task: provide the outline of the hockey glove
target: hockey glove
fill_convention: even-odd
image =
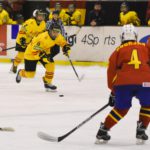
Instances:
[[[20,43],[22,47],[26,47],[26,40],[23,36],[21,39],[20,37]]]
[[[62,50],[64,55],[67,56],[69,56],[70,52],[70,45],[68,44],[64,46]]]
[[[109,106],[113,107],[115,104],[115,98],[116,100],[114,93],[113,95],[112,91],[109,97],[109,103],[108,101]]]
[[[41,60],[45,63],[49,63],[50,61],[47,54],[45,52],[41,52],[39,55],[40,59]]]

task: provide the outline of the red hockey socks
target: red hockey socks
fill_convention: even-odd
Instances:
[[[125,109],[121,110],[122,109],[113,108],[106,118],[104,124],[107,129],[109,129],[113,127],[114,125],[118,123],[118,121],[120,121],[127,113],[129,109]]]
[[[142,122],[144,127],[147,128],[149,124],[150,120],[150,106],[146,107],[141,107],[139,117],[139,121],[141,121]]]

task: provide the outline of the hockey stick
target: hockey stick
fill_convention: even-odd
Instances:
[[[16,46],[12,47],[4,49],[3,50],[0,46],[0,52],[6,51],[9,50],[16,48]]]
[[[44,140],[50,141],[53,142],[60,142],[66,138],[75,131],[89,121],[100,112],[109,106],[109,104],[107,104],[105,105],[93,114],[78,125],[70,131],[67,133],[61,136],[57,137],[52,136],[43,132],[38,132],[38,137]]]
[[[73,64],[71,59],[70,58],[68,54],[67,57],[71,65],[76,76],[79,82],[83,80],[84,76],[84,73],[80,78]]]
[[[0,131],[10,132],[14,132],[15,130],[13,128],[9,127],[2,127],[1,126]]]

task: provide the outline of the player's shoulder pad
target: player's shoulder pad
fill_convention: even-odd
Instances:
[[[120,15],[123,15],[123,12],[120,12]]]
[[[116,48],[116,51],[118,51],[123,48],[127,46],[134,46],[132,45],[141,46],[146,46],[146,44],[141,42],[128,42],[123,44],[122,44]]]
[[[26,23],[27,24],[32,24],[36,22],[37,21],[33,18],[31,18],[27,20]]]
[[[117,51],[117,52],[122,48],[124,47],[122,43],[121,45],[117,47],[115,51]]]
[[[136,15],[138,14],[134,11],[129,11],[129,14],[132,15]]]
[[[46,24],[46,22],[44,20],[40,23],[42,24]]]
[[[2,12],[2,13],[7,14],[8,14],[8,13],[4,8]]]

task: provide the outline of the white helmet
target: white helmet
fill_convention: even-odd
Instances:
[[[137,41],[137,32],[135,28],[132,24],[126,24],[128,25],[124,25],[122,29],[123,30],[121,36],[121,42],[133,40],[133,41]]]
[[[36,17],[36,15],[39,10],[40,9],[35,9],[33,12],[33,17]]]

